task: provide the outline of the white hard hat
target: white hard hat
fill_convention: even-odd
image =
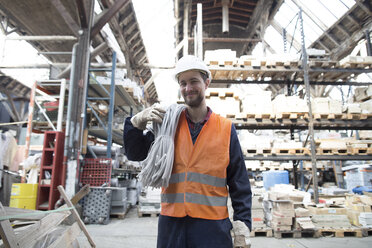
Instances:
[[[175,69],[175,75],[176,79],[178,79],[178,75],[183,72],[191,70],[198,70],[203,72],[207,74],[209,79],[211,80],[211,73],[208,68],[206,64],[199,58],[195,56],[191,55],[187,55],[183,57],[177,62]]]

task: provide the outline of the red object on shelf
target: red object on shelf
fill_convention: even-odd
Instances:
[[[57,100],[58,101],[44,102],[43,104],[47,111],[53,111],[58,109],[59,105],[59,101]]]
[[[108,187],[112,184],[111,183],[112,159],[110,158],[86,158],[83,163],[82,172],[80,175],[80,183],[83,185],[89,184],[91,186],[101,186],[105,183]]]
[[[41,160],[39,181],[38,188],[38,193],[37,197],[36,208],[40,210],[50,210],[54,209],[55,203],[60,198],[60,194],[57,188],[60,185],[65,186],[66,171],[66,167],[63,162],[64,152],[64,142],[65,136],[63,132],[53,131],[46,131],[44,134],[44,139],[42,155]]]

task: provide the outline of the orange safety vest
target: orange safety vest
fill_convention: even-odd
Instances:
[[[162,189],[161,198],[161,214],[166,216],[179,217],[189,216],[195,218],[200,218],[214,220],[224,219],[228,217],[227,201],[228,197],[228,193],[226,181],[226,170],[229,163],[229,154],[231,127],[231,121],[212,113],[200,132],[195,143],[193,145],[185,113],[182,111],[179,121],[175,137],[175,145],[174,162],[171,176],[168,187]]]

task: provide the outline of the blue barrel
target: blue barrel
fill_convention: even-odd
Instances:
[[[268,190],[268,189],[276,184],[289,184],[289,178],[288,171],[264,171],[263,174],[263,183],[266,190]]]

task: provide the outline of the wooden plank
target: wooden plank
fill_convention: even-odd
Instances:
[[[57,226],[68,216],[69,216],[69,213],[57,212],[56,213],[52,213],[41,219],[38,224],[35,224],[26,229],[18,234],[17,237],[19,241],[21,247],[32,247],[36,243],[38,238],[42,237],[46,234],[50,232],[53,228]]]
[[[93,240],[89,234],[84,223],[83,222],[80,218],[75,208],[74,208],[70,210],[74,218],[77,222],[80,227],[86,236],[91,246],[92,247],[96,247],[96,246]],[[57,187],[61,195],[69,207],[74,207],[72,203],[68,198],[62,186],[60,185]]]
[[[6,247],[12,247],[10,248],[16,247],[20,247],[19,242],[17,242],[17,239],[13,229],[12,228],[9,220],[4,220],[0,221],[0,235],[2,239],[5,246]],[[6,213],[0,201],[0,216],[6,216]]]
[[[53,242],[48,248],[61,248],[70,247],[72,243],[79,235],[81,231],[81,230],[77,222],[75,222],[72,226],[68,227],[58,238],[58,239]]]
[[[79,191],[79,192],[74,195],[71,200],[71,203],[75,205],[86,195],[90,192],[90,188],[88,184],[86,185],[84,185]]]

